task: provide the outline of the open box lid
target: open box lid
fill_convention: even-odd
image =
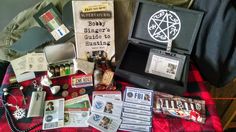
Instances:
[[[182,54],[191,54],[194,44],[203,16],[203,12],[195,11],[187,9],[155,3],[154,2],[138,1],[136,7],[132,24],[129,36],[129,40],[133,41],[135,43],[151,45],[159,48],[166,49],[168,40],[172,39],[172,51]]]
[[[56,63],[58,63],[74,59],[76,58],[75,48],[73,43],[69,42],[65,43],[59,44],[47,46],[44,48],[44,52],[47,60],[49,64]]]

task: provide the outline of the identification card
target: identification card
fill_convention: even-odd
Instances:
[[[152,108],[152,106],[141,105],[132,103],[125,102],[124,101],[123,106],[126,107],[137,109],[146,110],[150,111]]]
[[[136,109],[124,107],[123,110],[123,112],[130,113],[138,114],[143,115],[152,116],[152,111],[148,111]]]
[[[89,94],[84,94],[86,95],[79,96],[65,101],[65,111],[79,111],[77,110],[89,111],[91,107],[90,101],[88,95]]]
[[[166,54],[166,52],[161,50],[155,49],[151,49],[149,54],[148,61],[146,67],[145,72],[148,73],[164,77],[171,79],[178,80],[182,79],[181,78],[182,73],[185,61],[186,56],[180,54],[172,53]]]
[[[43,128],[41,129],[45,130],[59,128],[64,126],[64,97],[63,99],[49,100],[45,102],[44,114],[43,123]]]
[[[64,114],[64,127],[88,127],[88,123],[87,122],[89,118],[90,111],[66,111]]]
[[[66,127],[88,127],[87,121],[89,117],[90,109],[91,107],[89,98],[87,94],[85,95],[84,95],[70,99],[65,101],[65,109],[64,120],[65,124],[63,125]]]
[[[147,105],[152,106],[153,102],[153,91],[151,90],[147,90],[139,88],[130,87],[126,87],[126,89],[124,95],[124,102],[129,102],[143,105]]]
[[[140,125],[152,126],[152,122],[143,121],[141,120],[133,119],[122,117],[122,124],[127,124]]]
[[[145,121],[149,121],[148,122],[152,121],[152,116],[147,116],[143,115],[135,114],[130,113],[122,112],[122,117],[124,117],[134,119]]]
[[[119,91],[94,91],[93,94],[93,101],[95,97],[97,96],[106,97],[104,98],[109,98],[122,101],[121,92]]]
[[[121,113],[122,109],[123,102],[121,101],[116,100],[108,98],[98,96],[97,95],[93,101],[92,106],[92,112],[98,113],[109,116],[113,116],[119,118],[120,118]]]
[[[91,115],[88,121],[88,124],[93,127],[103,132],[116,132],[120,125],[121,121],[121,119],[117,118],[115,118],[108,116],[97,114],[91,114]]]
[[[150,132],[151,130],[151,126],[147,126],[137,125],[125,124],[121,124],[120,126],[120,130],[135,131]]]

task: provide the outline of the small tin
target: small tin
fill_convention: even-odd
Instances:
[[[48,73],[50,79],[74,74],[76,72],[72,72],[73,70],[73,65],[74,67],[73,61],[76,57],[75,48],[74,44],[70,42],[68,42],[66,43],[59,44],[47,46],[44,48],[44,52],[48,63],[49,72],[53,75],[52,72],[54,71],[50,71],[50,67],[54,66],[55,68],[55,76],[50,76]]]

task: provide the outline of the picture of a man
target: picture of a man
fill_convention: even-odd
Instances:
[[[150,97],[147,93],[146,95],[145,93],[144,100],[150,101]]]
[[[174,74],[175,74],[177,66],[173,64],[168,64],[168,66],[167,73]]]
[[[47,106],[46,111],[53,111],[54,109],[54,108],[53,104],[54,106],[53,102],[48,102],[46,108]]]
[[[106,106],[105,107],[104,112],[108,113],[112,113],[113,105],[111,102],[107,102]]]
[[[111,121],[108,117],[104,116],[100,123],[99,122],[99,126],[104,127],[102,128],[108,129],[109,125]]]
[[[65,123],[69,122],[69,113],[64,113],[64,121]]]

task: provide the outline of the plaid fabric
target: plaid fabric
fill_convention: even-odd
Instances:
[[[165,115],[159,114],[153,114],[153,132],[160,131],[166,132],[173,131],[222,131],[222,127],[221,124],[220,119],[217,114],[215,104],[205,86],[202,78],[195,66],[191,64],[190,68],[188,89],[184,96],[189,97],[202,99],[206,101],[206,107],[207,111],[206,115],[207,119],[205,125],[201,124],[174,117],[170,117]],[[8,102],[15,104],[17,99],[17,104],[26,109],[29,107],[30,97],[33,90],[32,82],[32,81],[27,81],[21,84],[24,88],[24,93],[27,98],[27,105],[24,106],[22,103],[22,97],[19,89],[11,91],[12,96],[8,96]],[[36,124],[42,122],[42,118],[26,118],[19,120],[15,123],[18,127],[23,130],[35,125]],[[96,132],[97,130],[91,127],[86,128],[62,128],[58,129],[48,130],[50,132],[92,132]],[[8,132],[10,129],[5,117],[5,114],[1,106],[0,115],[0,131]],[[2,88],[7,87],[9,83],[9,77],[14,74],[11,66],[9,66],[6,73],[3,83]],[[63,77],[65,78],[54,79],[52,84],[62,85],[70,82],[70,77]],[[130,86],[130,84],[121,81],[117,81],[117,88],[120,90],[124,90],[126,86]],[[47,91],[47,95],[46,99],[60,98],[61,92],[54,96],[53,97],[51,93],[48,88],[43,88]],[[70,86],[68,90],[70,94],[74,91],[78,91],[78,89],[72,89]],[[41,130],[42,126],[40,126],[33,130],[34,131]],[[87,88],[87,93],[91,94],[92,91],[90,87],[88,90]],[[36,80],[40,80],[39,74]],[[69,95],[66,99],[72,98]],[[14,108],[9,108],[13,112]]]

